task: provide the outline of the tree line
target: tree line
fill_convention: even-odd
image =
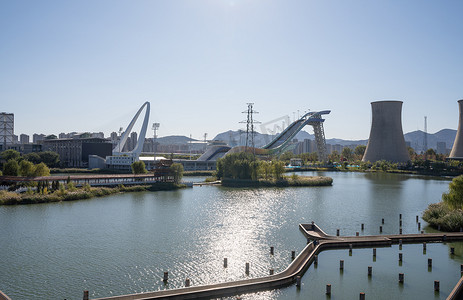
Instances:
[[[22,155],[16,150],[9,149],[0,153],[0,157],[2,161],[2,175],[7,176],[16,176],[33,177],[46,176],[50,175],[49,165],[50,166],[56,165],[59,161],[59,156],[54,152],[47,151],[45,152],[33,153]]]

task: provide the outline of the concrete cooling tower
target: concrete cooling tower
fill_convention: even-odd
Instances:
[[[449,158],[459,159],[463,159],[463,99],[458,101],[459,107],[459,121],[457,133],[454,142]]]
[[[375,162],[381,160],[385,160],[390,162],[405,163],[410,160],[403,134],[401,119],[402,101],[377,101],[371,103],[372,109],[372,122],[369,140],[362,161],[366,161]]]

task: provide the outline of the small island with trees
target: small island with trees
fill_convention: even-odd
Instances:
[[[423,219],[430,224],[430,226],[436,229],[444,231],[450,231],[454,232],[463,230],[463,175],[460,175],[452,180],[449,185],[449,190],[447,193],[443,193],[441,202],[430,204],[423,214]]]
[[[323,176],[301,176],[294,174],[290,176],[284,176],[285,168],[284,162],[277,160],[271,161],[259,160],[256,156],[251,153],[245,152],[240,152],[227,155],[217,161],[217,169],[214,180],[220,179],[222,186],[233,187],[267,187],[276,186],[280,187],[295,186],[331,186],[333,181],[332,178]]]

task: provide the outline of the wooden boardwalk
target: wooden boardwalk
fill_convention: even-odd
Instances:
[[[94,300],[116,300],[181,299],[216,298],[253,292],[261,290],[269,290],[279,288],[293,284],[297,280],[299,276],[302,276],[313,261],[315,256],[322,251],[331,248],[368,247],[374,247],[389,246],[393,244],[398,244],[400,240],[405,243],[437,242],[463,240],[463,232],[448,233],[416,234],[383,235],[373,236],[330,236],[323,232],[315,223],[310,224],[299,224],[300,229],[310,242],[307,245],[284,271],[273,275],[263,277],[216,284],[189,287],[136,294],[99,298]],[[458,299],[449,297],[448,299]]]

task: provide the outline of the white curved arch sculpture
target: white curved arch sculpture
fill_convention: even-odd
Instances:
[[[113,150],[113,155],[129,155],[134,156],[138,158],[143,149],[143,146],[145,139],[149,118],[150,110],[150,104],[148,101],[143,104],[134,117],[123,134],[120,140]],[[127,141],[127,139],[132,130],[132,129],[140,114],[146,105],[146,110],[144,119],[140,133],[139,138],[136,145],[134,149],[128,152],[123,152],[121,151]]]

